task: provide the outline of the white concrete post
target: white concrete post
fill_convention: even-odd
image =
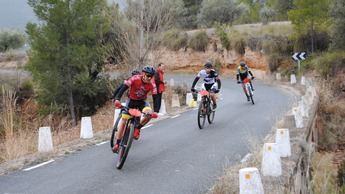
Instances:
[[[166,110],[166,106],[164,98],[162,98],[160,110],[159,111],[159,115],[163,115],[167,114]]]
[[[304,126],[303,120],[303,116],[302,115],[299,107],[295,107],[294,109],[293,107],[293,113],[295,120],[295,127],[298,128],[303,128]]]
[[[38,147],[38,152],[49,152],[53,151],[53,145],[51,129],[50,127],[40,127],[39,130]]]
[[[197,96],[197,102],[201,102],[201,94],[198,93]]]
[[[296,75],[295,74],[291,74],[290,79],[290,83],[292,84],[296,84],[297,82]]]
[[[186,104],[188,107],[192,107],[193,96],[192,93],[187,93],[186,98]]]
[[[276,80],[280,81],[281,79],[281,74],[280,73],[276,73]]]
[[[287,157],[291,156],[291,146],[290,142],[289,129],[284,128],[282,129],[277,129],[276,134],[276,141],[278,149],[278,151],[280,155],[280,157]]]
[[[92,138],[93,136],[93,131],[91,117],[82,117],[81,123],[81,127],[80,138],[85,139]]]
[[[301,79],[301,85],[306,85],[306,80],[304,76],[302,76]]]
[[[260,174],[257,168],[244,168],[239,170],[239,178],[240,194],[264,194],[264,191],[261,179]]]
[[[265,143],[263,149],[262,167],[261,169],[262,171],[263,176],[272,176],[276,177],[281,176],[282,172],[281,162],[280,155],[277,150],[277,144],[275,143]]]
[[[172,107],[180,107],[179,97],[178,94],[173,94],[172,97]]]

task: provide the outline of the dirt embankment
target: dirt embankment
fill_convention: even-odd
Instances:
[[[171,51],[165,48],[161,48],[153,52],[150,56],[150,60],[152,64],[157,64],[161,62],[165,64],[168,71],[195,72],[201,68],[205,62],[210,60],[213,61],[219,60],[223,68],[230,69],[234,69],[242,61],[246,62],[250,68],[258,69],[267,71],[268,65],[266,58],[262,53],[258,52],[254,52],[247,48],[245,54],[242,56],[238,54],[234,51],[227,51],[221,48],[220,42],[216,40],[212,40],[205,52],[199,52],[195,51],[190,48],[185,49],[181,49],[178,51]],[[216,44],[218,46],[213,46]]]

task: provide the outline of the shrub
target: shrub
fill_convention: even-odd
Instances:
[[[267,40],[264,41],[262,46],[265,53],[268,54],[277,53],[281,55],[290,55],[293,51],[293,42],[288,39],[287,37],[279,36],[268,36],[270,37],[266,37]]]
[[[328,49],[330,42],[330,37],[327,32],[316,32],[318,31],[314,32],[314,47],[315,45],[314,51],[325,51]],[[298,36],[294,37],[295,41],[294,50],[299,51],[306,51],[311,52],[310,46],[311,44],[311,37],[310,33],[312,32],[309,32],[309,33],[297,35]]]
[[[189,47],[196,51],[203,51],[205,52],[207,48],[208,44],[208,36],[205,31],[199,31],[201,32],[196,32],[191,38],[189,43]]]
[[[264,38],[260,37],[249,36],[246,40],[246,45],[253,51],[260,51],[262,48],[262,44],[263,40],[262,39]]]
[[[337,52],[333,52],[325,53],[320,56],[313,58],[313,59],[306,62],[306,65],[311,66],[319,72],[322,76],[326,78],[329,76],[333,76],[344,67],[345,61],[345,52],[343,51],[339,51]]]
[[[16,49],[21,47],[24,45],[25,41],[24,35],[18,32],[2,31],[4,32],[0,32],[0,52],[5,52],[9,50],[10,49]]]
[[[188,36],[186,32],[182,33],[175,29],[171,30],[170,30],[165,33],[164,33],[163,37],[163,41],[162,42],[164,46],[171,50],[176,51],[187,46],[188,42]]]
[[[216,25],[216,33],[220,40],[223,48],[227,49],[225,50],[229,50],[231,49],[231,45],[230,40],[227,33],[226,32],[226,26],[222,25],[218,25],[217,27]]]
[[[231,42],[233,43],[232,47],[232,49],[233,47],[236,52],[237,53],[241,55],[244,55],[245,54],[245,50],[246,44],[245,39],[242,37],[237,37]]]

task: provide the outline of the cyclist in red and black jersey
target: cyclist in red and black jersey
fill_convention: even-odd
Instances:
[[[116,108],[121,106],[120,100],[125,91],[129,88],[129,100],[127,103],[127,108],[133,108],[138,109],[144,113],[148,113],[153,112],[149,104],[145,101],[149,92],[152,92],[152,94],[156,94],[157,91],[156,86],[152,78],[155,72],[154,68],[150,66],[145,66],[142,71],[142,74],[133,76],[127,80],[124,81],[124,83],[114,98]],[[128,113],[124,112],[122,115],[121,120],[118,126],[118,129],[116,135],[116,142],[113,148],[113,152],[118,152],[120,142],[124,134],[124,129],[126,121],[131,117]],[[149,122],[151,118],[149,116],[145,116],[141,121],[139,125],[135,127],[134,134],[134,139],[138,140],[140,136],[140,130],[143,126]]]

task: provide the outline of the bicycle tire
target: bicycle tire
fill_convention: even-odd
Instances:
[[[112,129],[111,139],[110,140],[110,145],[112,149],[114,145],[115,140],[116,142],[115,134],[117,131],[117,127],[121,118],[121,111],[119,115],[120,116],[118,116],[116,121]]]
[[[253,105],[255,104],[253,96],[253,94],[251,86],[248,86],[247,91],[248,89],[249,96],[251,101]]]
[[[199,129],[203,129],[204,125],[205,125],[206,115],[207,114],[202,113],[202,109],[204,104],[204,101],[203,101],[201,102],[200,102],[198,110],[197,118],[198,124]]]
[[[214,120],[215,114],[215,110],[213,110],[213,103],[209,100],[208,102],[209,104],[207,118],[209,124],[212,124]]]
[[[133,136],[135,123],[133,119],[133,118],[129,120],[126,125],[126,130],[124,135],[120,144],[120,147],[118,155],[118,160],[116,166],[116,168],[120,170],[123,166],[125,162],[129,152],[131,146],[133,141]]]

